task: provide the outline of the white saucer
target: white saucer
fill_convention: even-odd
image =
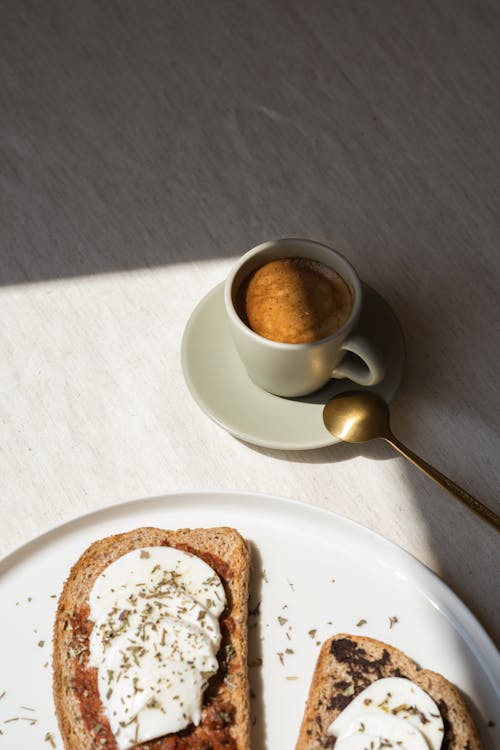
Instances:
[[[332,380],[322,389],[311,395],[293,399],[276,396],[263,391],[250,380],[233,345],[225,314],[222,282],[204,297],[193,311],[185,329],[182,342],[182,366],[185,379],[192,396],[205,413],[234,436],[246,442],[262,447],[287,450],[302,450],[319,448],[339,442],[324,427],[322,416],[323,407],[334,394],[353,389],[353,383],[348,380]],[[365,389],[375,391],[388,402],[392,400],[402,379],[405,356],[403,335],[398,321],[388,304],[371,288],[363,284],[364,304],[357,330],[371,339],[382,353],[387,364],[387,374],[381,384]]]

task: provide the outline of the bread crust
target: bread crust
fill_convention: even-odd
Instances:
[[[439,707],[445,724],[445,735],[441,750],[482,750],[482,744],[476,726],[458,689],[441,675],[432,671],[420,669],[407,655],[395,647],[371,638],[346,634],[337,634],[325,641],[320,649],[295,750],[322,750],[335,747],[335,738],[327,734],[328,727],[354,697],[375,680],[385,677],[404,677],[416,683],[432,697]]]
[[[234,707],[234,717],[225,730],[231,736],[231,746],[238,750],[249,750],[249,707],[247,661],[248,636],[247,627],[250,557],[249,546],[236,530],[228,527],[169,530],[147,527],[97,540],[84,552],[72,568],[66,581],[59,599],[53,634],[53,693],[59,727],[66,750],[116,750],[116,744],[99,701],[99,720],[91,726],[92,713],[79,686],[83,678],[97,685],[97,670],[88,666],[88,636],[93,625],[88,619],[88,599],[95,580],[108,565],[131,550],[147,546],[174,546],[197,555],[217,569],[226,590],[228,605],[221,618],[221,624],[225,623],[225,652],[220,651],[221,670],[207,691],[221,704]],[[186,742],[187,731],[163,739],[164,745],[157,740],[137,745],[138,750],[174,750],[200,746]],[[220,746],[214,741],[214,749]]]

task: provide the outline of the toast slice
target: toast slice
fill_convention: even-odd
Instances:
[[[185,529],[170,531],[147,527],[95,541],[83,554],[70,571],[59,600],[53,635],[53,692],[58,722],[66,750],[116,750],[117,745],[99,699],[96,667],[88,667],[88,643],[93,624],[89,619],[89,595],[96,579],[109,564],[128,552],[146,546],[171,546],[196,555],[201,558],[217,572],[225,588],[227,606],[220,618],[222,642],[218,655],[219,669],[204,694],[202,718],[198,727],[191,726],[179,733],[169,735],[135,746],[141,750],[187,750],[201,747],[210,750],[222,747],[228,750],[249,750],[249,709],[247,663],[247,625],[250,560],[249,546],[236,530],[226,527],[207,529]]]
[[[323,643],[317,660],[298,740],[295,750],[322,750],[335,747],[335,738],[327,733],[328,727],[354,697],[376,680],[386,677],[402,677],[412,680],[430,695],[438,706],[446,729],[441,750],[481,750],[482,745],[476,726],[458,689],[441,675],[432,671],[420,669],[410,658],[397,648],[371,638],[338,633]]]

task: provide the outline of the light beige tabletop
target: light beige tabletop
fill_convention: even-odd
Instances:
[[[500,5],[486,0],[436,0],[428,3],[312,1],[139,3],[55,2],[33,4],[23,1],[4,4],[1,13],[2,85],[0,323],[0,552],[4,553],[60,521],[112,503],[187,489],[247,490],[291,497],[344,514],[395,541],[439,574],[460,595],[494,638],[500,635],[498,581],[500,558],[496,533],[384,445],[336,446],[304,453],[254,449],[230,436],[199,411],[183,382],[179,346],[186,321],[197,302],[227,274],[233,260],[248,248],[273,237],[304,236],[332,244],[352,260],[361,277],[384,296],[400,318],[407,344],[407,373],[392,408],[394,433],[431,462],[500,513],[499,364],[500,206]]]

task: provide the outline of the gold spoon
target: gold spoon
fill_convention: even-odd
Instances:
[[[334,396],[326,405],[323,411],[323,421],[328,431],[341,440],[351,443],[362,443],[377,438],[384,439],[418,468],[489,523],[500,532],[500,517],[458,485],[438,471],[402,444],[391,432],[388,406],[382,398],[372,392],[364,391],[353,391]]]

